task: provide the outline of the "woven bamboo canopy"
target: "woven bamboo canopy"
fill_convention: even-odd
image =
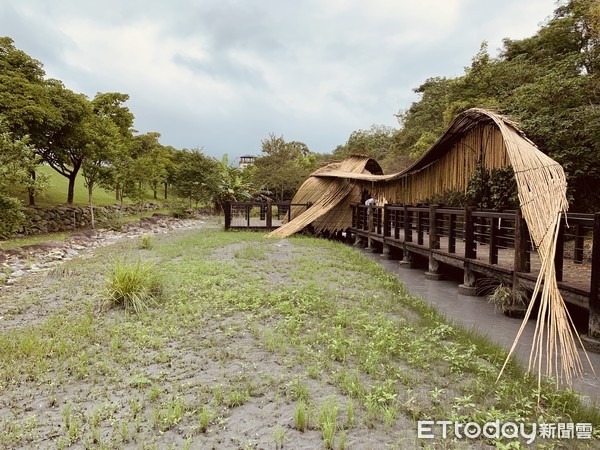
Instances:
[[[511,120],[484,109],[473,108],[458,115],[436,143],[418,160],[404,171],[384,176],[378,164],[369,157],[353,156],[339,163],[331,163],[313,172],[301,187],[292,203],[313,203],[309,209],[292,209],[292,220],[269,235],[281,237],[289,236],[312,224],[317,232],[322,231],[334,232],[351,228],[351,203],[360,201],[361,190],[365,189],[381,203],[412,204],[451,190],[466,190],[479,162],[488,170],[511,166],[515,173],[521,210],[541,259],[542,265],[533,296],[541,293],[540,310],[528,369],[571,382],[572,376],[581,374],[583,370],[574,337],[576,333],[557,285],[554,262],[557,235],[562,213],[568,209],[566,194],[567,184],[563,168],[555,161],[540,151]],[[522,332],[535,302],[531,302],[522,326]],[[519,332],[511,351],[515,348],[521,332]]]

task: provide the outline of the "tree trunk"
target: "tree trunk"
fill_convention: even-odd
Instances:
[[[164,199],[167,200],[168,194],[168,183],[165,182],[164,185]]]
[[[35,190],[33,187],[29,187],[28,190],[29,206],[35,206]],[[35,183],[36,178],[36,174],[35,170],[31,170],[30,173],[31,178]]]
[[[93,182],[88,182],[88,193],[90,209],[91,217],[91,223],[92,229],[95,229],[94,209],[93,206]]]
[[[115,200],[118,201],[119,201],[121,196],[120,195],[120,188],[118,184],[117,185],[115,188]]]
[[[156,200],[157,200],[157,191],[156,186],[153,190],[153,199]]]
[[[73,204],[74,196],[74,187],[77,174],[78,173],[74,171],[72,172],[71,172],[68,178],[69,181],[68,186],[68,193],[67,202],[69,205]]]

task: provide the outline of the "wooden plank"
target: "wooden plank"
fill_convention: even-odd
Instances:
[[[266,226],[267,228],[271,228],[272,226],[272,207],[270,203],[267,203],[266,208]]]
[[[437,224],[437,220],[436,207],[433,205],[431,205],[429,211],[429,245],[430,249],[439,249],[438,228]]]
[[[583,256],[584,238],[585,234],[584,227],[579,223],[574,224],[575,232],[574,256],[574,263],[583,263]]]
[[[422,213],[421,211],[417,211],[417,241],[418,245],[423,245],[423,235],[424,233],[423,228],[422,217]]]

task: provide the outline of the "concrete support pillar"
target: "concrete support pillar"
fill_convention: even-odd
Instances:
[[[462,295],[471,296],[477,296],[477,291],[475,283],[476,283],[476,278],[475,274],[471,269],[468,263],[465,262],[464,267],[464,279],[463,284],[458,286],[458,293]]]
[[[399,263],[400,267],[403,268],[412,268],[412,254],[407,250],[406,246],[404,246],[403,251],[403,258]]]
[[[384,243],[383,246],[383,250],[381,256],[380,254],[381,259],[385,259],[388,260],[392,259],[391,250],[391,246],[387,244]]]
[[[429,257],[428,270],[425,274],[425,278],[429,280],[433,280],[438,281],[443,279],[443,274],[439,270],[439,262],[434,258],[433,254],[430,253]]]

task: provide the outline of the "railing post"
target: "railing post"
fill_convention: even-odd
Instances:
[[[574,263],[579,264],[583,263],[584,245],[584,238],[585,236],[584,227],[579,223],[575,225],[575,234],[574,257]]]
[[[596,213],[594,221],[593,242],[592,256],[591,279],[589,305],[589,327],[588,336],[596,339],[600,339],[600,213]]]
[[[390,237],[391,235],[391,218],[390,211],[387,204],[385,204],[383,208],[383,236],[386,237]]]
[[[267,202],[266,209],[266,227],[268,228],[272,228],[272,206],[270,202]]]
[[[473,206],[468,206],[465,208],[464,225],[465,249],[465,258],[470,259],[476,259],[476,245],[474,239],[474,227],[473,218],[472,214],[475,207]]]
[[[430,204],[429,213],[429,249],[440,249],[438,234],[438,232],[436,206]]]
[[[394,218],[395,216],[394,224],[394,238],[395,240],[399,240],[400,233],[400,229],[399,222],[400,211],[396,209],[395,211],[394,209]]]
[[[228,201],[225,203],[224,214],[224,227],[225,231],[229,230],[229,229],[231,225],[231,203],[232,202]]]
[[[410,214],[408,210],[408,206],[404,204],[404,241],[407,242],[412,242],[412,229],[410,221]]]
[[[429,210],[429,251],[428,270],[425,274],[425,278],[431,280],[442,280],[442,275],[439,271],[439,262],[434,257],[433,249],[439,249],[439,245],[437,229],[436,214],[436,208],[434,205],[430,205]]]
[[[556,278],[557,281],[563,281],[563,273],[564,251],[564,245],[565,223],[561,214],[559,230],[557,238],[556,251],[554,260],[555,264]]]
[[[489,257],[488,261],[490,265],[498,264],[498,255],[499,233],[498,227],[499,223],[499,219],[491,216],[490,221],[490,232],[489,253]]]
[[[423,226],[422,213],[419,209],[417,212],[417,244],[422,246],[424,242],[423,237],[424,233],[423,230]]]
[[[455,253],[456,249],[456,220],[457,218],[455,214],[450,213],[449,216],[449,225],[448,248],[448,252],[451,253]]]
[[[515,214],[514,259],[514,273],[526,273],[530,272],[530,259],[528,235],[528,230],[520,208],[518,208]]]

